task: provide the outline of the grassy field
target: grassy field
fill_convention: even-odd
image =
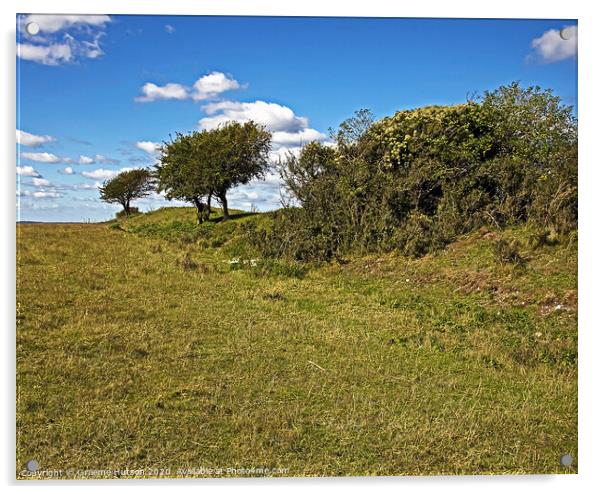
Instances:
[[[564,453],[577,454],[577,240],[530,248],[528,230],[482,231],[461,239],[437,254],[414,260],[393,255],[365,256],[313,267],[256,259],[238,235],[243,223],[270,220],[267,215],[239,215],[230,221],[195,226],[193,210],[165,209],[117,224],[18,225],[17,350],[17,476],[27,461],[35,457],[42,469],[64,470],[63,476],[77,477],[82,469],[144,469],[133,476],[258,475],[257,471],[236,469],[269,468],[262,474],[293,476],[551,473],[576,473],[577,463],[563,468],[558,460]],[[496,262],[495,247],[501,238],[519,240],[523,264]]]

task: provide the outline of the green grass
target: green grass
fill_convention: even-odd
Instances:
[[[169,208],[108,225],[18,225],[17,358],[17,475],[27,460],[37,458],[41,469],[169,469],[169,476],[182,476],[177,468],[283,468],[286,476],[547,473],[575,473],[578,466],[560,467],[559,459],[565,452],[577,456],[577,240],[528,249],[529,230],[519,229],[467,236],[437,254],[413,261],[393,254],[349,258],[347,263],[311,267],[255,258],[241,236],[243,223],[269,221],[269,215],[240,215],[196,227],[191,209]],[[524,265],[496,262],[495,245],[499,238],[519,241]],[[145,476],[162,475],[160,470],[147,470]]]

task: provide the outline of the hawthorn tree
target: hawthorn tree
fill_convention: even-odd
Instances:
[[[157,181],[157,190],[165,193],[165,197],[170,200],[177,199],[192,203],[197,208],[197,220],[199,224],[209,218],[211,207],[211,197],[213,193],[210,180],[212,172],[212,165],[214,158],[212,154],[215,147],[212,143],[211,135],[205,131],[188,134],[177,133],[175,138],[163,145],[160,160],[155,166],[154,174]]]
[[[149,170],[145,169],[134,169],[132,170],[124,171],[112,178],[104,182],[102,186],[99,188],[101,200],[108,203],[116,203],[121,204],[126,215],[130,215],[131,210],[130,206],[131,200],[142,198],[148,196],[153,190],[152,176]]]
[[[227,193],[231,188],[248,183],[251,179],[263,177],[269,166],[268,156],[270,149],[271,134],[253,121],[243,123],[229,122],[215,129],[199,131],[188,134],[176,134],[175,139],[163,146],[160,161],[154,168],[159,190],[165,192],[168,199],[178,199],[193,203],[197,209],[197,219],[200,224],[209,217],[212,196],[217,198],[222,206],[224,220],[229,218]]]
[[[268,156],[270,151],[271,133],[252,121],[243,123],[231,122],[215,130],[215,138],[218,149],[213,176],[213,184],[214,194],[222,205],[224,218],[228,220],[229,214],[226,194],[231,188],[248,183],[253,179],[263,177],[269,166]]]

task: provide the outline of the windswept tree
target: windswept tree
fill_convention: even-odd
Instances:
[[[217,149],[216,155],[217,159],[212,177],[213,193],[222,205],[224,218],[228,220],[229,216],[227,198],[227,191],[237,186],[246,184],[253,179],[262,178],[269,167],[269,154],[271,147],[271,133],[261,126],[252,121],[243,123],[231,122],[214,130]]]
[[[99,189],[101,198],[104,202],[121,204],[126,215],[131,214],[131,209],[130,205],[132,200],[139,199],[147,196],[153,191],[154,187],[150,171],[146,169],[134,169],[132,170],[124,171],[112,178],[106,181]]]
[[[197,219],[200,224],[209,217],[212,196],[217,198],[222,206],[224,219],[229,219],[227,193],[231,188],[247,183],[252,179],[262,177],[268,168],[271,134],[255,122],[250,121],[245,123],[229,122],[215,129],[195,132],[188,134],[176,134],[176,138],[163,145],[160,161],[155,167],[155,174],[158,184],[158,190],[166,193],[167,199],[178,199],[193,203],[197,210]]]
[[[197,208],[197,219],[199,224],[209,218],[211,207],[211,197],[213,193],[211,180],[214,158],[215,146],[212,141],[212,136],[206,131],[187,134],[177,133],[174,139],[163,145],[160,162],[155,165],[154,174],[157,180],[157,191],[165,193],[165,197],[170,200],[177,199],[192,203]]]

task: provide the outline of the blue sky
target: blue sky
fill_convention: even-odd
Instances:
[[[59,221],[106,220],[120,208],[99,202],[97,185],[122,169],[152,165],[156,157],[155,146],[171,134],[215,126],[224,121],[254,118],[273,131],[273,159],[312,139],[328,141],[328,130],[360,108],[370,108],[378,118],[399,110],[430,104],[452,104],[466,101],[467,96],[517,80],[524,84],[551,88],[568,105],[577,105],[577,43],[576,20],[485,20],[150,16],[53,16],[21,15],[17,17],[17,201],[20,220]],[[233,207],[271,209],[279,206],[279,186],[276,174],[232,191],[229,197]],[[146,210],[171,204],[155,195],[135,204]],[[38,35],[28,35],[26,26],[34,21],[40,28]]]

